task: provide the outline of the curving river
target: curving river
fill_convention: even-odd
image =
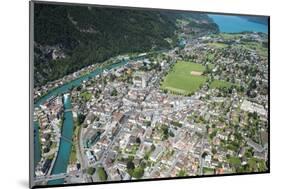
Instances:
[[[82,76],[54,89],[36,101],[34,105],[36,108],[43,104],[52,97],[60,95],[64,95],[64,109],[67,110],[71,109],[71,99],[68,93],[71,88],[81,85],[83,81],[87,81],[95,77],[107,69],[112,69],[126,64],[128,62],[123,60],[117,63],[110,65],[103,68],[98,68],[92,72],[88,74]],[[66,172],[72,145],[69,141],[73,140],[72,139],[73,131],[73,120],[72,111],[64,111],[64,119],[62,129],[62,137],[60,143],[58,154],[54,166],[52,170],[52,174],[57,174]],[[39,126],[37,122],[34,122],[34,129],[35,133],[34,142],[34,155],[35,167],[41,158],[41,150],[39,136],[38,132]],[[64,179],[53,180],[48,182],[48,185],[59,184],[63,184]]]

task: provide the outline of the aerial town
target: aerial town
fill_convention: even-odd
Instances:
[[[268,94],[269,83],[268,72],[268,34],[253,32],[236,33],[231,34],[225,33],[203,33],[192,38],[184,32],[180,34],[178,46],[167,50],[119,55],[99,64],[94,64],[40,87],[34,88],[34,122],[36,126],[35,137],[35,147],[39,152],[34,169],[35,173],[34,182],[39,185],[53,184],[86,183],[143,179],[168,178],[172,177],[185,178],[199,176],[256,173],[268,172],[269,132],[268,113],[269,109]],[[43,98],[44,102],[35,104]],[[60,167],[55,166],[59,163]]]
[[[183,47],[164,52],[150,54],[146,53],[140,54],[135,58],[124,56],[117,57],[115,61],[126,60],[126,64],[110,69],[104,69],[100,74],[93,78],[83,82],[81,86],[73,87],[67,95],[60,95],[49,99],[45,104],[35,108],[35,114],[40,124],[40,138],[43,154],[35,173],[38,181],[45,182],[49,179],[64,178],[66,183],[75,183],[143,179],[205,175],[256,172],[263,172],[267,170],[268,144],[268,98],[267,94],[268,82],[268,65],[266,57],[258,51],[249,50],[243,47],[243,40],[264,41],[263,37],[257,34],[246,34],[232,35],[233,39],[225,41],[222,35],[205,36],[187,43]],[[206,76],[206,81],[194,92],[187,94],[165,88],[165,77],[172,71],[175,64],[189,64],[188,62],[195,64],[203,64],[205,71],[194,73],[193,77]],[[63,115],[66,111],[63,104],[63,98],[71,98],[74,124],[72,138],[68,139],[72,145],[71,153],[67,167],[67,172],[56,177],[50,175],[57,155],[60,141],[64,139],[61,134]],[[66,78],[72,79],[82,74],[83,70]],[[62,83],[68,80],[64,78],[56,83]],[[47,85],[43,90],[51,90],[54,83],[49,89]],[[89,72],[94,68],[90,67],[85,70]],[[45,91],[35,91],[36,95]],[[233,46],[226,46],[229,42]]]

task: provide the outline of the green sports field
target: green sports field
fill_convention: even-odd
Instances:
[[[207,77],[200,74],[204,72],[205,66],[201,65],[201,64],[183,61],[178,61],[170,71],[166,77],[165,76],[164,80],[161,85],[161,89],[165,89],[172,93],[187,95],[196,91],[206,82],[207,78]],[[215,80],[211,83],[210,88],[215,88],[230,87],[232,84],[228,82],[220,80]],[[213,65],[209,65],[209,68],[213,68]]]
[[[164,79],[164,80],[161,87],[162,89],[166,89],[172,92],[183,94],[188,94],[194,92],[199,89],[200,85],[204,84],[207,78],[206,77],[199,74],[199,73],[204,71],[206,69],[203,65],[190,62],[178,61],[174,66],[172,69]],[[198,75],[195,74],[197,73]]]

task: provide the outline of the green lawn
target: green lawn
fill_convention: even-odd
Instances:
[[[72,147],[69,163],[72,164],[73,164],[77,162],[77,155],[76,148],[73,144]]]
[[[93,95],[89,92],[85,91],[86,92],[81,93],[81,97],[86,101],[87,101],[91,100],[92,96]]]
[[[107,179],[107,175],[103,167],[99,167],[98,166],[97,171],[100,181],[106,181]]]
[[[214,174],[214,169],[205,167],[203,167],[203,171],[204,175]]]
[[[212,34],[211,37],[220,37],[224,39],[222,40],[233,40],[241,38],[241,37],[243,34],[236,33],[238,34],[234,33],[229,34],[231,33],[220,33],[218,34]]]
[[[241,160],[237,157],[230,157],[228,160],[228,161],[232,166],[236,167],[241,165]]]
[[[210,87],[213,88],[220,88],[227,87],[227,88],[231,86],[232,84],[226,81],[219,80],[215,80],[211,83]]]
[[[227,44],[221,43],[208,43],[209,46],[216,48],[223,48],[227,47]]]
[[[198,75],[192,75],[191,72],[202,72],[206,69],[203,65],[190,62],[180,61],[178,61],[174,66],[172,69],[164,79],[164,80],[161,87],[162,89],[166,89],[171,92],[175,93],[184,94],[188,94],[194,92],[199,89],[200,85],[204,84],[206,80],[206,76]]]
[[[251,158],[248,160],[249,170],[250,171],[258,171],[263,172],[267,170],[267,168],[266,164],[264,160],[262,160],[255,158]]]

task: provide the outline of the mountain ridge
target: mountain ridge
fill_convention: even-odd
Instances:
[[[35,45],[34,50],[35,54],[34,63],[34,83],[35,87],[44,85],[48,82],[59,78],[91,64],[101,62],[111,57],[121,54],[132,52],[141,52],[148,51],[152,49],[167,49],[172,45],[163,39],[174,37],[177,29],[176,22],[177,19],[182,19],[205,20],[211,23],[207,15],[203,14],[185,13],[175,13],[170,11],[146,10],[122,9],[102,7],[93,7],[65,5],[56,5],[35,3],[34,26],[34,35]],[[216,30],[215,25],[209,25],[211,29]],[[200,27],[200,24],[194,23],[195,27]],[[209,26],[205,24],[204,27]]]

